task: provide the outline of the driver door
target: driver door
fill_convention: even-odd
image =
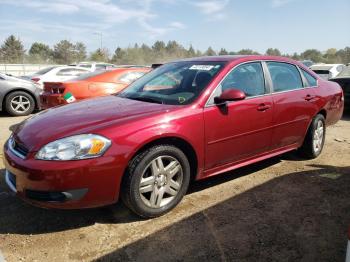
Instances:
[[[204,110],[206,153],[206,158],[205,169],[211,169],[223,165],[247,160],[268,151],[271,145],[272,129],[273,105],[272,98],[266,88],[262,66],[260,62],[253,62],[240,65],[234,69],[228,74],[214,93],[207,106]],[[228,88],[233,88],[242,90],[246,95],[246,99],[239,101],[229,102],[224,106],[215,105],[213,98],[220,95],[222,91]]]

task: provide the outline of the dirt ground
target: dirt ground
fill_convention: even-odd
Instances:
[[[204,261],[344,261],[347,239],[346,234],[350,221],[350,115],[327,130],[327,140],[322,155],[314,160],[306,161],[290,153],[204,181],[194,183],[180,205],[167,215],[153,220],[142,220],[128,211],[121,203],[113,206],[98,209],[75,211],[44,210],[27,205],[10,193],[3,180],[4,167],[0,158],[0,262],[2,256],[8,261]],[[9,134],[8,127],[12,124],[19,122],[22,118],[12,118],[0,114],[0,145],[4,143]]]

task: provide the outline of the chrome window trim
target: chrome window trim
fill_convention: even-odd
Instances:
[[[24,159],[27,157],[25,156],[14,149],[13,145],[14,141],[12,136],[11,136],[8,141],[8,147],[10,151],[18,157],[22,159]]]
[[[288,61],[270,60],[254,60],[250,61],[247,61],[239,64],[235,66],[226,74],[215,88],[210,96],[207,101],[204,107],[209,107],[216,106],[215,102],[214,104],[208,103],[211,101],[217,90],[221,84],[231,72],[239,66],[242,65],[249,63],[260,62],[263,69],[264,76],[265,82],[265,86],[266,90],[268,93],[262,95],[247,97],[245,100],[253,99],[259,97],[276,94],[290,92],[307,89],[308,88],[315,88],[319,87],[319,80],[320,79],[316,78],[317,84],[317,86],[308,87],[304,87],[303,74],[299,71],[303,69],[298,66],[298,65]],[[273,85],[270,73],[267,67],[267,62],[275,62],[289,64],[295,66],[299,72],[300,76],[301,79],[303,83],[303,87],[302,88],[283,91],[275,92],[273,89]],[[233,103],[234,101],[230,102],[227,103]],[[268,82],[271,81],[271,83]]]

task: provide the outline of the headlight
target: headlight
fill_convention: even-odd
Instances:
[[[83,134],[69,137],[57,140],[46,145],[40,149],[36,155],[36,159],[45,160],[56,160],[60,161],[69,160],[76,160],[93,158],[101,156],[109,147],[111,145],[111,141],[103,137],[98,135],[88,134]]]

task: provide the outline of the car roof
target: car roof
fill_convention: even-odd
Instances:
[[[232,62],[238,60],[273,60],[280,61],[297,62],[293,60],[286,57],[276,56],[256,55],[223,55],[221,56],[208,56],[200,57],[188,58],[175,61],[176,62],[186,61],[197,62],[195,61],[202,62]]]

